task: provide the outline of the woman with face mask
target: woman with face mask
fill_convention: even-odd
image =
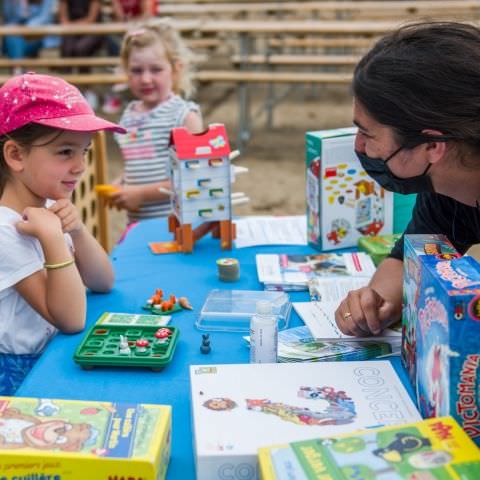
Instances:
[[[449,22],[411,24],[385,36],[362,58],[355,69],[353,83],[354,107],[354,122],[358,128],[355,145],[357,155],[366,172],[387,190],[404,194],[418,193],[412,218],[405,233],[434,233],[446,235],[461,254],[473,244],[480,241],[480,29],[470,25]],[[401,318],[403,269],[403,235],[393,249],[389,257],[381,263],[369,286],[350,292],[336,310],[336,322],[344,333],[357,336],[376,334]]]

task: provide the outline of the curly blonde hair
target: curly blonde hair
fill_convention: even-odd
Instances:
[[[160,43],[163,45],[168,60],[173,68],[178,63],[182,64],[179,70],[174,69],[173,82],[173,92],[185,98],[190,98],[193,94],[195,89],[193,83],[193,66],[194,58],[193,53],[173,25],[170,18],[162,18],[160,19],[153,19],[136,25],[126,33],[123,39],[120,56],[123,68],[127,71],[129,58],[133,48],[145,48]]]

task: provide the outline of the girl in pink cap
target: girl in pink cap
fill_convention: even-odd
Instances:
[[[110,197],[113,204],[118,208],[127,210],[129,222],[150,218],[167,216],[170,212],[170,198],[161,189],[170,189],[169,172],[169,155],[168,150],[171,130],[175,127],[184,126],[194,133],[202,131],[202,122],[198,105],[184,99],[189,97],[193,90],[191,76],[192,55],[177,31],[168,19],[158,19],[145,23],[125,35],[121,53],[122,64],[127,74],[130,91],[137,99],[128,105],[119,122],[128,132],[123,136],[115,136],[123,155],[125,166],[120,183],[121,189]]]
[[[107,292],[113,287],[114,275],[108,256],[87,230],[70,200],[72,193],[85,169],[85,154],[89,147],[93,132],[100,130],[123,132],[122,128],[97,117],[77,89],[60,78],[44,75],[26,74],[10,79],[0,89],[0,218],[0,394],[11,396],[57,329],[67,333],[79,332],[85,327],[86,301],[85,287],[98,292]]]

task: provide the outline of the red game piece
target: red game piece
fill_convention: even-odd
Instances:
[[[167,338],[168,337],[171,335],[171,331],[168,329],[165,328],[161,328],[155,332],[154,336],[159,339]]]

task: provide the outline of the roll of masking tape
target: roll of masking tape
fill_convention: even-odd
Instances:
[[[233,258],[221,258],[216,261],[217,265],[218,275],[220,280],[226,282],[234,282],[238,280],[240,275],[239,264],[238,260]]]

